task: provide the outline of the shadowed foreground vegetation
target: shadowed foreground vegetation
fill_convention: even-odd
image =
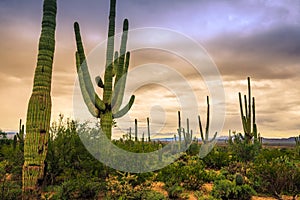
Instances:
[[[295,196],[300,193],[300,148],[298,144],[293,148],[261,148],[259,143],[250,145],[237,137],[228,146],[215,146],[211,152],[204,158],[200,159],[199,155],[200,144],[192,142],[188,150],[179,157],[175,162],[160,170],[148,173],[134,174],[120,172],[105,166],[97,160],[86,150],[77,133],[89,130],[86,124],[79,124],[70,120],[65,120],[61,117],[59,121],[52,124],[45,170],[45,180],[43,184],[43,193],[42,198],[47,199],[187,199],[191,197],[198,199],[251,199],[252,195],[272,196],[279,199],[284,195]],[[0,199],[21,199],[22,191],[22,176],[23,152],[22,142],[16,138],[11,140],[5,138],[0,140],[1,144],[0,149]],[[135,142],[125,137],[121,139],[113,141],[115,145],[132,152],[148,152],[156,150],[166,144],[155,141],[149,142],[139,141]],[[207,189],[207,185],[211,185],[212,189]],[[157,189],[156,185],[160,185],[160,189]]]

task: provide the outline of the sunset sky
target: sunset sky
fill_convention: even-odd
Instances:
[[[252,93],[256,100],[257,126],[263,137],[287,137],[299,135],[300,129],[300,0],[241,0],[237,1],[221,0],[206,1],[202,0],[117,0],[117,34],[122,30],[122,20],[128,17],[131,30],[149,27],[156,27],[166,29],[185,36],[198,43],[206,50],[217,67],[221,75],[225,92],[226,117],[224,127],[221,135],[227,135],[229,129],[242,131],[239,111],[238,92],[247,93],[246,77],[250,75],[252,82]],[[26,119],[27,105],[31,93],[35,66],[36,66],[38,40],[40,35],[42,11],[42,0],[0,0],[0,59],[1,97],[0,112],[0,129],[6,131],[17,130],[19,118]],[[106,39],[107,32],[109,0],[58,0],[58,6],[55,59],[53,68],[52,91],[52,120],[57,119],[60,112],[67,117],[73,118],[73,97],[76,79],[75,61],[74,54],[76,49],[72,23],[79,21],[86,53],[91,55],[93,49]],[[155,73],[164,73],[164,79],[173,80],[168,89],[162,80],[153,80],[154,84],[140,85],[147,75],[150,77],[153,71],[145,72],[134,78],[134,82],[128,82],[129,87],[136,88],[132,91],[136,96],[136,101],[129,115],[128,123],[138,117],[141,126],[145,126],[145,118],[150,115],[153,125],[153,130],[168,133],[176,132],[177,123],[178,97],[172,90],[179,90],[184,86],[175,81],[174,77],[167,72],[159,70]],[[147,50],[133,52],[129,71],[150,63],[153,68],[164,65],[181,73],[191,86],[196,97],[198,104],[194,110],[200,113],[205,123],[206,97],[209,93],[205,84],[199,75],[188,67],[188,62],[166,52]],[[169,42],[167,46],[182,46],[178,41],[156,40],[157,43]],[[154,128],[162,123],[166,126],[162,130]],[[129,34],[129,44],[131,39]]]

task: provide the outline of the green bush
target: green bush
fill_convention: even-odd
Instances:
[[[205,166],[202,160],[197,156],[189,156],[185,155],[180,158],[180,159],[173,163],[162,169],[158,172],[157,180],[160,181],[164,182],[166,187],[172,187],[177,184],[178,184],[182,187],[189,190],[198,190],[204,182],[204,181],[207,177],[207,173],[205,170]]]
[[[97,199],[98,193],[104,188],[102,183],[92,179],[80,178],[76,178],[62,183],[58,188],[57,186],[55,196],[54,194],[53,199],[61,200],[76,199]]]
[[[232,159],[232,157],[229,153],[227,148],[223,147],[214,147],[212,151],[205,157],[204,156],[203,160],[207,167],[215,169],[220,169],[225,166],[228,166]]]
[[[251,196],[255,194],[255,191],[248,185],[242,185],[238,186],[233,182],[229,180],[219,180],[221,181],[217,181],[214,186],[212,192],[212,196],[218,199],[227,200],[237,199],[238,200],[247,200],[251,199]]]
[[[274,158],[270,161],[255,162],[254,168],[253,169],[251,178],[253,181],[256,190],[261,193],[271,194],[281,199],[281,194],[288,194],[295,195],[300,193],[300,164],[292,160],[286,156],[281,156],[283,157]]]

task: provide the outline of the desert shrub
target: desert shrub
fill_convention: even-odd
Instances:
[[[204,156],[203,160],[207,167],[214,169],[220,169],[225,166],[228,166],[232,159],[232,157],[229,153],[227,149],[228,148],[220,147],[214,147],[212,151],[205,157]]]
[[[236,173],[235,180],[236,185],[243,185],[244,183],[244,179],[242,175],[238,173],[237,175]]]
[[[189,190],[198,190],[204,182],[204,181],[206,177],[207,173],[204,168],[205,166],[198,156],[187,156],[185,155],[175,162],[162,169],[158,172],[157,180],[160,181],[164,182],[166,187],[172,187],[177,184],[182,187]]]
[[[255,163],[252,176],[251,177],[253,181],[255,189],[259,192],[264,193],[271,194],[279,198],[280,198],[282,194],[290,194],[294,195],[300,193],[300,164],[292,160],[286,156],[280,156],[282,157],[273,158],[270,162],[264,161]]]
[[[212,195],[214,198],[226,200],[230,200],[234,199],[241,200],[247,200],[251,199],[251,196],[255,194],[255,191],[248,185],[242,185],[238,186],[233,182],[229,180],[219,180],[221,181],[217,181],[214,186],[212,191]]]
[[[118,176],[116,175],[110,175],[106,180],[107,183],[106,188],[106,198],[109,199],[165,199],[163,195],[157,192],[151,190],[151,181],[148,180],[144,182],[140,182],[137,175],[128,173],[124,173],[118,172]],[[151,177],[150,180],[152,179]]]
[[[230,143],[229,148],[231,152],[233,157],[232,159],[236,161],[242,162],[246,162],[253,161],[255,158],[259,153],[261,149],[261,144],[257,142],[253,143],[249,143],[244,140],[238,135],[236,135],[233,143]]]
[[[95,179],[89,179],[81,177],[82,178],[75,178],[62,183],[61,186],[57,187],[53,199],[61,200],[76,199],[97,199],[98,193],[102,190],[104,189],[104,184]]]

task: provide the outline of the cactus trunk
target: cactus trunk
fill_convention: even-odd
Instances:
[[[51,98],[50,94],[51,90],[52,68],[55,45],[56,12],[57,6],[55,0],[44,0],[43,11],[42,29],[39,44],[39,50],[36,70],[34,78],[33,91],[28,104],[26,127],[26,137],[24,143],[24,161],[22,178],[23,180],[23,199],[39,199],[41,192],[41,188],[44,176],[44,163],[47,153],[51,112]]]

